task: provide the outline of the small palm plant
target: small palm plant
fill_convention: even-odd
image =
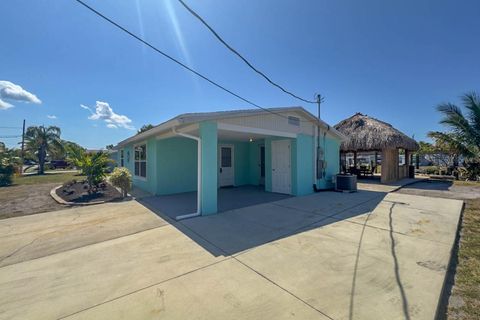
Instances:
[[[109,159],[108,154],[102,151],[95,153],[87,153],[84,149],[80,148],[70,148],[68,151],[68,158],[70,162],[71,162],[82,171],[82,174],[86,175],[86,179],[88,184],[88,193],[95,193],[99,184],[105,180],[106,174],[106,170],[108,169],[108,165],[112,160]]]

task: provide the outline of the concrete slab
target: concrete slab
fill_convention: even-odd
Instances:
[[[375,201],[378,203],[386,196],[387,192],[367,191],[360,190],[360,191],[353,193],[348,193],[334,192],[330,191],[317,193],[305,196],[291,198],[275,202],[276,205],[282,206],[287,208],[319,214],[325,216],[331,216],[348,210],[369,202],[375,203]]]
[[[430,319],[434,317],[445,275],[462,203],[458,201],[363,190],[352,194],[326,192],[233,210],[217,215],[186,220],[170,224],[136,202],[87,207],[75,212],[70,210],[0,221],[0,252],[4,257],[4,267],[0,266],[0,319],[46,319],[68,317],[82,319],[151,319],[166,318],[223,319],[227,318],[254,319],[318,318],[349,319]]]
[[[265,203],[272,202],[292,197],[284,194],[268,192],[265,191],[263,186],[244,185],[246,186],[223,188],[218,189],[218,212],[223,212]],[[177,215],[182,215],[196,212],[197,192],[187,192],[177,194],[146,197],[141,198],[141,202],[160,215],[164,215],[170,218],[175,219]]]
[[[364,226],[346,221],[336,221],[305,232],[264,245],[237,256],[238,259],[334,319],[433,319],[442,288],[451,247],[430,241],[421,240],[375,228],[365,228],[362,234]],[[392,234],[395,244],[390,240]]]
[[[218,258],[209,253],[215,249],[204,250],[209,246],[200,239],[192,240],[173,227],[168,225],[162,227],[68,251],[0,268],[0,319],[56,319],[90,307],[179,276],[217,262],[225,258],[217,253]]]
[[[66,318],[71,320],[88,319],[203,319],[207,320],[222,319],[329,319],[302,302],[233,259],[223,262],[138,292]]]
[[[357,186],[359,190],[371,191],[382,192],[392,192],[404,186],[421,181],[426,179],[418,176],[417,178],[406,178],[401,180],[386,184],[382,184],[379,179],[362,179],[358,180],[358,184]]]
[[[11,264],[33,259],[115,238],[166,225],[167,222],[155,215],[149,210],[135,201],[127,201],[129,202],[111,203],[87,207],[81,207],[29,216],[0,220],[0,267]]]
[[[211,243],[220,248],[227,254],[232,255],[264,244],[279,238],[290,235],[303,227],[325,219],[325,217],[315,214],[282,207],[274,204],[264,204],[246,208],[234,210],[217,215],[208,216],[185,220],[175,226],[180,229],[182,225],[200,235]]]
[[[369,215],[367,226],[379,228],[386,230],[394,229],[395,232],[414,237],[442,243],[447,245],[451,245],[455,239],[457,227],[464,201],[445,199],[436,199],[419,196],[407,196],[395,193],[390,193],[385,198]],[[355,216],[347,220],[363,224],[366,216]]]

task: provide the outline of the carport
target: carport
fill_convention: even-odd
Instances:
[[[209,122],[203,122],[181,128],[173,128],[172,132],[176,135],[196,141],[197,147],[197,191],[165,195],[161,195],[151,200],[169,216],[178,219],[188,218],[202,214],[216,213],[282,199],[298,192],[291,187],[298,185],[292,181],[297,177],[292,168],[295,161],[297,135],[291,132],[263,129],[223,123]]]

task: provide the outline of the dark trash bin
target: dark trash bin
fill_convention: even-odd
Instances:
[[[409,165],[408,177],[410,178],[414,178],[415,176],[415,166],[413,165]]]

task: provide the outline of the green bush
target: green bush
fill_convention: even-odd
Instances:
[[[14,171],[14,166],[10,164],[5,165],[1,163],[0,164],[0,186],[7,186],[12,184]]]
[[[119,187],[122,191],[123,198],[127,196],[129,190],[131,189],[132,179],[131,172],[130,174],[129,170],[123,167],[116,167],[110,176],[110,181],[115,187]]]

